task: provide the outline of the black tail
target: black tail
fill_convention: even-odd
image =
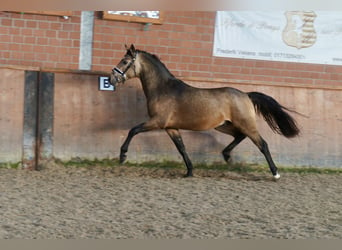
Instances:
[[[262,114],[265,120],[274,132],[281,134],[289,138],[294,137],[298,135],[300,131],[297,126],[296,121],[284,110],[292,111],[286,108],[279,104],[276,100],[271,97],[259,92],[250,92],[247,93],[249,97],[252,101],[254,105],[255,109],[258,114]]]

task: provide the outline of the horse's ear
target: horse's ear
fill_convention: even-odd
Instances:
[[[131,44],[130,50],[133,52],[137,51],[136,50],[133,44]]]
[[[129,50],[129,46],[128,48],[127,44],[125,44],[125,49],[128,50]]]
[[[133,57],[135,57],[136,53],[136,50],[133,44],[131,44],[130,48],[126,47],[127,51],[127,54]]]

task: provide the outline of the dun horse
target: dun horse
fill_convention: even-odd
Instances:
[[[273,161],[266,142],[259,134],[256,124],[256,114],[261,114],[273,131],[286,137],[295,137],[300,133],[295,121],[285,110],[288,110],[271,97],[259,92],[251,92],[245,93],[237,89],[228,87],[222,88],[205,89],[193,87],[174,77],[162,62],[156,56],[144,51],[136,50],[133,43],[130,48],[126,47],[127,51],[124,57],[112,71],[110,79],[111,84],[115,85],[128,79],[136,77],[140,79],[147,102],[147,107],[150,120],[133,127],[129,132],[126,139],[121,147],[120,158],[122,164],[125,160],[129,145],[133,137],[140,133],[158,129],[165,129],[183,158],[187,169],[186,177],[193,176],[193,167],[185,149],[179,129],[198,131],[208,130],[214,128],[223,133],[231,135],[235,138],[222,152],[225,161],[229,161],[231,151],[246,137],[250,138],[263,154],[275,179],[281,178]]]

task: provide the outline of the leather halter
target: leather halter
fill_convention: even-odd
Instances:
[[[127,78],[126,73],[134,63],[136,59],[136,56],[132,58],[132,59],[125,69],[124,71],[123,69],[123,71],[116,67],[115,66],[112,70],[112,73],[115,75],[114,73],[117,73],[123,77],[123,81],[125,81]]]

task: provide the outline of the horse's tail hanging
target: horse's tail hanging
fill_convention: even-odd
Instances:
[[[269,96],[262,93],[256,92],[247,93],[249,97],[252,101],[254,105],[255,109],[257,113],[262,115],[265,120],[274,132],[281,134],[289,138],[294,137],[298,135],[300,131],[297,126],[296,121],[284,110],[292,111],[286,108],[279,104],[276,100]]]

